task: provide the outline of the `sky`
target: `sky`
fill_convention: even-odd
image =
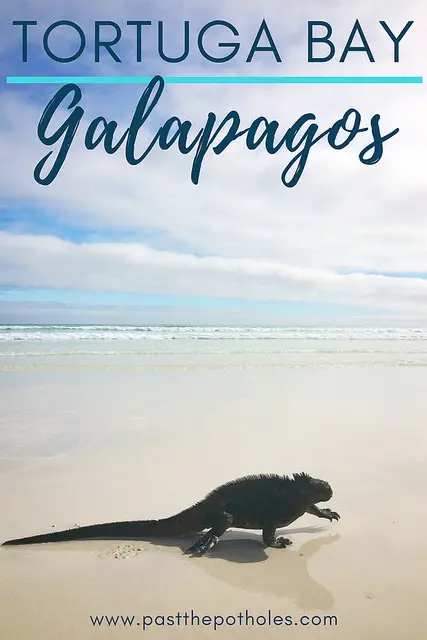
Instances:
[[[353,2],[301,0],[297,3],[263,0],[226,2],[199,0],[114,1],[17,0],[0,6],[0,323],[49,322],[330,325],[379,324],[417,326],[427,321],[427,188],[425,153],[427,142],[425,85],[167,85],[156,108],[139,133],[138,149],[142,152],[162,124],[173,115],[192,122],[194,134],[205,125],[209,112],[216,113],[219,123],[230,110],[237,111],[245,128],[260,116],[277,121],[283,134],[304,113],[314,113],[320,132],[332,126],[349,108],[358,109],[367,128],[373,115],[379,114],[383,133],[399,128],[398,134],[384,143],[383,159],[370,167],[359,162],[359,153],[372,139],[367,131],[342,150],[333,150],[324,139],[313,147],[298,185],[289,189],[279,178],[293,156],[285,150],[269,155],[264,147],[250,152],[241,138],[219,155],[207,152],[197,186],[190,179],[194,153],[180,154],[175,145],[167,151],[155,148],[141,164],[129,166],[122,148],[111,156],[100,147],[89,152],[84,145],[86,129],[96,116],[116,120],[122,134],[129,125],[144,86],[80,85],[84,112],[66,160],[54,182],[44,187],[33,179],[34,166],[53,148],[43,145],[36,134],[41,114],[61,85],[5,85],[4,77],[14,75],[425,75],[424,43],[427,14],[424,0]],[[84,30],[88,46],[78,60],[65,64],[49,61],[41,45],[45,29],[56,20],[73,20]],[[336,57],[326,64],[307,63],[307,21],[324,20],[332,25]],[[236,27],[239,37],[218,26],[205,41],[212,55],[225,55],[218,42],[240,42],[239,52],[229,63],[217,64],[204,60],[197,47],[197,34],[209,20],[226,20]],[[112,20],[121,26],[123,36],[115,48],[122,62],[117,63],[103,50],[99,64],[94,59],[94,20]],[[171,56],[181,53],[185,19],[190,22],[190,55],[177,65],[160,60],[157,50],[157,22],[164,21],[165,53]],[[364,52],[350,52],[343,64],[338,61],[356,19],[360,21],[376,62],[370,62]],[[263,18],[269,28],[282,60],[278,63],[271,51],[259,51],[250,63],[245,61]],[[64,26],[49,39],[52,50],[65,57],[76,50],[76,35]],[[384,20],[397,35],[409,20],[415,21],[401,42],[399,63],[393,62],[393,44],[378,21]],[[130,20],[152,20],[143,37],[143,61],[137,62],[135,28],[125,24]],[[13,20],[37,20],[37,26],[29,27],[27,63],[21,62],[21,28],[11,24]],[[70,113],[59,109],[52,132]]]

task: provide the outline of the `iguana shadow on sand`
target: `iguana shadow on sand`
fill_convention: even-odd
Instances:
[[[335,602],[333,594],[322,581],[325,577],[325,568],[327,564],[327,556],[320,553],[325,547],[335,544],[341,537],[339,533],[328,533],[327,527],[314,525],[288,528],[285,534],[294,537],[294,544],[286,549],[286,554],[274,548],[270,554],[269,549],[260,544],[259,535],[250,531],[229,530],[221,539],[221,543],[215,546],[209,553],[209,562],[207,556],[202,557],[196,564],[196,569],[227,585],[245,592],[288,599],[301,609],[308,610],[327,610],[332,608]],[[174,558],[190,544],[191,536],[171,538],[157,538],[147,539],[150,547],[156,548],[161,547]],[[324,562],[316,563],[315,568],[316,577],[312,574],[310,564],[313,557],[319,554]],[[109,546],[109,550],[102,554],[104,558],[113,556],[117,548]],[[139,544],[135,547],[131,543],[130,548],[140,551]],[[233,566],[239,564],[239,570],[235,571]],[[275,557],[273,562],[266,561]],[[148,549],[145,543],[143,549]]]
[[[316,609],[325,611],[333,607],[335,600],[326,583],[331,583],[326,579],[327,555],[319,552],[327,546],[332,545],[340,539],[340,534],[320,535],[307,540],[301,545],[297,544],[297,538],[309,534],[310,527],[303,527],[299,529],[293,529],[286,532],[295,535],[296,550],[288,546],[286,553],[278,552],[270,555],[270,560],[274,554],[274,562],[264,562],[261,557],[264,550],[256,542],[255,537],[239,540],[234,538],[226,539],[213,550],[210,555],[218,560],[213,562],[197,561],[197,568],[227,585],[249,593],[271,597],[287,598],[299,608],[308,611]],[[324,562],[315,563],[315,576],[311,570],[311,559],[319,553]],[[240,559],[239,570],[235,571],[230,566],[229,560],[236,562]],[[249,557],[257,561],[248,561]],[[217,559],[224,559],[223,563]]]
[[[247,529],[261,529],[264,546],[283,549],[293,543],[287,538],[276,536],[276,529],[287,526],[306,513],[332,521],[340,518],[339,514],[329,509],[320,509],[316,503],[329,501],[333,494],[332,488],[326,481],[314,478],[305,473],[297,473],[292,477],[272,474],[248,476],[231,481],[213,490],[202,500],[178,514],[164,519],[120,522],[96,524],[63,531],[49,533],[7,541],[2,546],[31,544],[88,539],[113,538],[132,538],[136,539],[179,536],[206,531],[197,541],[186,550],[187,554],[203,555],[213,547],[228,528]]]

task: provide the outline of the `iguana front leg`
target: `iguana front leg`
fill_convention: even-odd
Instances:
[[[340,515],[336,512],[332,511],[328,508],[322,509],[318,508],[316,505],[312,505],[305,511],[310,514],[318,517],[327,519],[331,521],[340,519]]]
[[[265,525],[262,531],[263,541],[266,546],[276,548],[285,548],[291,545],[292,541],[288,538],[280,537],[276,538],[276,525]]]

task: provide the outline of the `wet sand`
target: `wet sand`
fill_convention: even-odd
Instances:
[[[332,523],[306,515],[284,531],[294,541],[290,549],[263,549],[259,532],[228,531],[208,557],[192,558],[181,553],[192,539],[150,541],[116,540],[84,541],[0,549],[0,637],[26,640],[125,637],[142,630],[142,616],[176,616],[177,612],[205,616],[277,616],[292,616],[292,626],[223,625],[215,632],[226,638],[275,637],[392,640],[424,637],[427,560],[425,493],[427,481],[425,418],[427,414],[426,369],[422,366],[309,366],[292,370],[275,366],[248,368],[231,366],[230,356],[222,356],[221,366],[194,368],[194,359],[169,362],[167,358],[142,369],[131,359],[124,365],[101,366],[101,359],[77,366],[34,358],[28,367],[9,362],[0,373],[0,487],[0,540],[97,522],[162,517],[181,510],[224,481],[246,474],[262,472],[289,473],[303,470],[330,481],[336,494],[328,505],[341,514],[341,521]],[[212,637],[212,626],[178,625],[149,627],[146,632],[161,639]],[[132,630],[119,622],[114,630],[92,624],[90,616],[135,616]],[[323,624],[323,616],[337,617],[337,624]],[[304,627],[304,614],[316,622]]]

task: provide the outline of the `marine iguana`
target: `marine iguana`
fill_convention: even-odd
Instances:
[[[230,527],[245,529],[261,529],[263,542],[266,547],[284,548],[293,543],[288,538],[276,537],[276,529],[290,524],[306,513],[330,520],[339,520],[339,514],[331,510],[318,508],[315,503],[329,501],[333,494],[331,486],[325,481],[314,478],[305,473],[297,473],[290,477],[285,475],[267,474],[247,476],[226,483],[213,490],[201,501],[173,516],[157,520],[130,521],[96,524],[77,528],[6,541],[3,545],[19,545],[83,539],[116,538],[126,538],[176,537],[206,531],[185,553],[199,555],[203,555],[217,543],[221,535]]]

